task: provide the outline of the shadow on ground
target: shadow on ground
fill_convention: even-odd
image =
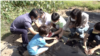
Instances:
[[[2,39],[0,40],[6,39],[4,38],[8,36],[11,35],[10,31],[9,33],[7,33],[1,37]]]

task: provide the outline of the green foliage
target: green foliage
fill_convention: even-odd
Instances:
[[[9,1],[9,3],[10,3],[14,6],[23,7],[29,5],[31,5],[30,1],[16,1],[18,2],[14,1]]]
[[[60,9],[64,6],[62,6],[63,2],[59,2],[58,0],[7,0],[7,3],[9,3],[15,7],[20,7],[33,6],[33,8],[40,8],[44,9],[44,10],[49,12],[53,12],[58,9]],[[61,7],[58,7],[59,6]]]
[[[30,11],[31,9],[36,8],[41,8],[45,11],[49,12],[50,13],[62,8],[58,7],[59,6],[63,7],[61,6],[63,2],[59,2],[56,0],[0,0],[0,22],[1,20],[0,25],[1,27],[0,28],[1,34],[0,32],[0,37],[3,37],[1,36],[6,35],[4,34],[10,32],[9,29],[11,24],[16,17],[25,13],[31,12]]]
[[[27,13],[28,13],[32,10],[30,9],[37,8],[42,8],[44,12],[45,11],[49,13],[55,12],[59,9],[68,9],[68,8],[76,6],[81,7],[87,7],[89,10],[100,9],[100,2],[86,1],[87,2],[77,1],[1,1],[1,36],[5,35],[6,33],[10,32],[10,28],[9,30],[11,24],[15,18],[19,16],[20,15]]]

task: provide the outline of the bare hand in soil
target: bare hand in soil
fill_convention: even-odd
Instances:
[[[58,39],[56,39],[55,38],[54,43],[57,43],[58,41]]]
[[[94,52],[94,50],[93,49],[89,49],[88,54],[88,55],[92,55]]]
[[[86,54],[87,56],[88,54],[88,49],[86,47],[84,50]]]

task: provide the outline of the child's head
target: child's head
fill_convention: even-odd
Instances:
[[[42,9],[38,9],[38,12],[40,16],[40,18],[43,18],[44,16],[44,11]]]
[[[47,25],[42,25],[41,28],[40,26],[38,30],[40,35],[42,36],[46,36],[50,31],[49,27],[45,26]]]
[[[96,23],[94,26],[93,33],[96,32],[96,33],[100,33],[100,22]]]
[[[60,15],[57,13],[53,13],[51,16],[52,21],[55,23],[59,21],[59,19]]]
[[[76,21],[77,26],[79,26],[81,23],[81,10],[77,9],[73,9],[70,14],[71,18],[71,21]]]

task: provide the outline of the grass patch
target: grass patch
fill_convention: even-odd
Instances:
[[[20,15],[27,13],[29,13],[31,9],[36,8],[41,8],[45,11],[49,13],[53,13],[51,12],[56,11],[59,9],[68,9],[68,8],[77,6],[78,7],[84,7],[82,8],[86,7],[90,10],[93,10],[100,9],[100,2],[94,1],[54,1],[56,2],[52,1],[2,1],[1,4],[1,39],[3,39],[7,36],[11,34],[10,31],[10,26],[14,19]]]
[[[63,2],[63,7],[64,5],[63,10],[65,8],[76,7],[74,6],[81,7],[86,7],[90,10],[93,10],[100,9],[100,2],[94,1],[83,1],[85,2],[81,1],[67,1]]]
[[[30,11],[32,8],[25,10],[27,9],[23,8],[17,7],[16,10],[15,10],[8,12],[3,13],[1,17],[1,38],[2,40],[6,38],[5,37],[9,36],[11,33],[10,32],[10,28],[11,24],[15,18],[19,16],[20,15],[24,14]],[[29,8],[28,6],[27,8]],[[23,9],[23,10],[22,11],[22,9]]]
[[[9,20],[1,20],[1,40],[3,40],[5,37],[9,36],[11,33],[10,33],[10,25],[11,23],[10,23],[11,21],[9,22]],[[9,22],[9,23],[8,22]]]

